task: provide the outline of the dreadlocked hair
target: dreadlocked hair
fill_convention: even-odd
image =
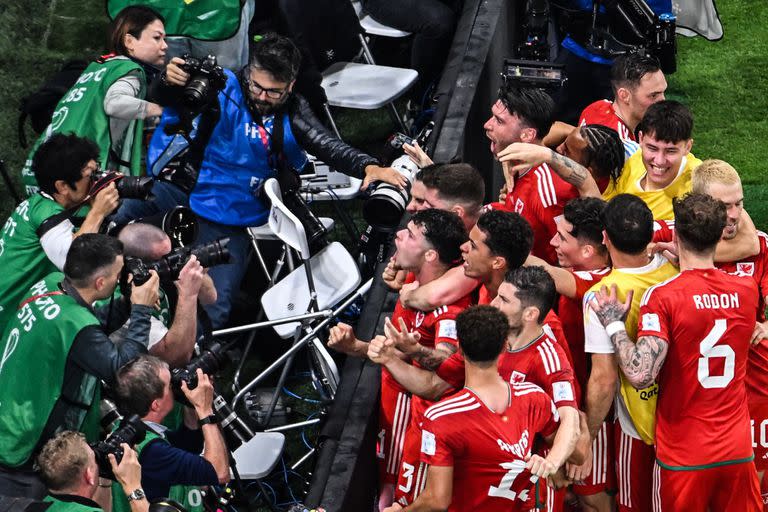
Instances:
[[[590,158],[591,166],[598,176],[603,177],[608,176],[614,182],[619,179],[625,160],[625,154],[624,145],[616,131],[603,125],[593,124],[582,126],[581,131],[582,137],[587,141]]]

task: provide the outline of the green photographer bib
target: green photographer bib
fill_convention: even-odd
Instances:
[[[168,498],[172,499],[180,503],[189,512],[203,512],[202,500],[203,496],[199,486],[172,485],[170,489]],[[130,512],[130,506],[124,491],[119,483],[113,482],[112,486],[113,508],[113,512]],[[149,430],[148,429],[144,441],[134,446],[139,457],[144,447],[148,445],[151,441],[158,440],[158,442],[169,443],[163,437]]]
[[[55,133],[70,133],[92,140],[100,148],[99,163],[105,169],[116,170],[135,176],[140,175],[141,157],[141,140],[143,129],[143,120],[135,120],[130,123],[121,141],[114,140],[110,132],[109,117],[104,110],[104,100],[110,86],[120,78],[130,73],[138,74],[142,88],[137,96],[142,99],[146,93],[146,80],[144,71],[139,64],[125,57],[115,56],[102,61],[92,62],[56,106],[51,123],[38,139],[29,154],[22,171],[22,178],[27,194],[31,195],[38,190],[37,183],[31,168],[33,156],[42,143]],[[116,158],[131,165],[122,167],[110,154],[112,148],[121,148]]]
[[[51,496],[47,496],[42,500],[46,503],[50,503],[49,507],[46,510],[46,512],[103,512],[103,509],[82,504],[72,501],[63,501]]]
[[[99,325],[97,318],[87,309],[59,290],[58,285],[65,277],[56,271],[31,287],[23,304],[8,324],[0,341],[0,463],[14,468],[27,462],[37,446],[55,409],[60,413],[55,422],[55,430],[74,430],[84,432],[89,441],[95,441],[98,428],[100,385],[99,379],[86,373],[79,383],[67,383],[72,396],[63,397],[65,369],[69,353],[76,336],[86,326]]]

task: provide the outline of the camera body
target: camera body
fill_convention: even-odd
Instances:
[[[209,100],[214,95],[224,88],[226,84],[226,76],[221,66],[217,65],[216,57],[212,55],[207,55],[203,60],[192,57],[190,54],[186,54],[181,57],[185,63],[179,66],[191,76],[184,87],[182,94],[182,101],[185,106],[192,109],[198,109],[204,106]]]
[[[416,139],[410,137],[402,133],[398,132],[391,136],[389,140],[389,144],[392,148],[400,150],[404,144],[408,144],[412,146],[416,143]]]
[[[108,457],[109,454],[113,454],[119,464],[124,454],[121,444],[124,443],[132,446],[143,441],[146,434],[146,427],[138,415],[134,414],[128,418],[123,420],[118,428],[104,440],[90,445],[94,452],[99,469],[99,473],[101,477],[113,480],[115,479]]]
[[[92,174],[93,184],[91,188],[91,194],[94,194],[111,183],[115,183],[120,198],[125,198],[147,200],[150,198],[154,182],[151,177],[126,176],[116,171],[102,171]]]
[[[128,273],[132,275],[134,285],[141,286],[151,278],[150,270],[156,270],[161,281],[170,282],[177,280],[182,269],[192,255],[196,256],[201,265],[206,268],[229,262],[230,256],[228,248],[229,238],[225,237],[195,248],[187,247],[178,247],[157,261],[147,263],[139,258],[131,257],[125,257],[123,271],[121,278],[122,293],[126,295]]]
[[[188,389],[194,389],[198,383],[196,370],[200,369],[207,375],[213,375],[221,369],[226,363],[228,359],[222,345],[218,343],[213,343],[210,347],[201,351],[200,355],[185,366],[180,368],[175,368],[171,370],[171,385],[175,392],[180,391],[182,382],[186,382]],[[183,394],[177,393],[178,396]]]

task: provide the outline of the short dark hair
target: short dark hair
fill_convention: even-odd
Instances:
[[[58,491],[74,490],[74,488],[79,482],[81,472],[88,466],[90,449],[83,434],[75,431],[62,431],[46,442],[36,459],[40,470],[40,478],[49,490]]]
[[[647,55],[642,55],[635,53],[632,53],[616,57],[611,68],[611,84],[615,94],[621,86],[630,89],[634,89],[638,87],[643,77],[650,73],[654,73],[661,70],[660,64],[657,58]]]
[[[603,125],[590,124],[581,127],[580,129],[582,136],[586,141],[589,160],[588,164],[598,177],[608,177],[616,182],[621,174],[625,161],[625,152],[624,145],[616,131]]]
[[[456,326],[459,345],[466,360],[483,367],[488,367],[495,363],[504,348],[510,329],[508,320],[504,314],[496,308],[488,305],[477,305],[469,308],[458,314],[456,318]]]
[[[301,62],[301,53],[291,39],[275,33],[268,33],[255,37],[256,41],[251,43],[249,54],[249,67],[266,70],[278,81],[288,83],[295,79],[298,73]]]
[[[563,212],[564,219],[573,226],[572,227],[570,234],[583,244],[590,244],[600,251],[605,251],[605,247],[603,244],[603,231],[605,227],[602,217],[602,213],[605,208],[607,203],[602,199],[590,197],[581,197],[570,200],[565,206]]]
[[[92,279],[99,276],[107,267],[112,265],[117,257],[123,254],[123,245],[119,240],[104,234],[87,233],[79,236],[73,240],[67,255],[63,271],[68,280],[76,286],[83,287],[89,286]]]
[[[724,203],[706,194],[698,193],[690,193],[681,198],[673,198],[673,208],[675,219],[675,233],[681,245],[687,249],[699,253],[705,253],[713,250],[720,239],[727,222],[727,211]]]
[[[688,107],[674,100],[665,100],[653,104],[648,109],[638,127],[638,131],[645,135],[653,136],[654,139],[673,143],[690,140],[692,137],[693,123],[693,116]]]
[[[619,194],[610,200],[603,210],[602,218],[607,236],[613,245],[620,252],[633,255],[640,254],[646,250],[653,237],[653,215],[650,209],[639,197],[629,194]]]
[[[535,307],[539,310],[538,323],[542,323],[552,307],[557,294],[555,284],[552,278],[544,268],[539,266],[527,266],[508,271],[504,280],[516,288],[515,296],[519,299],[523,307]]]
[[[553,122],[555,104],[551,97],[541,89],[531,88],[519,88],[506,85],[499,90],[499,99],[510,114],[517,115],[525,126],[535,128],[537,132],[537,138],[543,138],[549,131]]]
[[[31,168],[38,185],[42,191],[50,195],[56,194],[55,181],[62,180],[74,190],[77,181],[82,178],[83,170],[90,160],[94,160],[99,163],[100,154],[98,146],[89,139],[79,137],[73,134],[65,134],[55,133],[38,148],[33,157]]]
[[[476,225],[486,236],[485,243],[493,255],[505,258],[508,270],[522,266],[530,253],[533,243],[533,232],[531,226],[523,217],[516,213],[497,210],[490,210],[479,217]]]
[[[461,259],[461,245],[467,241],[468,237],[466,229],[462,221],[455,213],[434,208],[415,212],[411,219],[414,224],[423,229],[425,238],[436,251],[441,262],[447,265],[454,265]]]
[[[423,183],[426,188],[436,190],[441,199],[466,206],[472,209],[479,209],[483,204],[485,193],[485,183],[478,170],[472,165],[465,163],[453,163],[449,164],[433,164],[425,167],[418,171],[415,178]]]
[[[157,357],[145,354],[137,357],[124,365],[117,371],[115,391],[118,409],[125,416],[136,414],[143,418],[149,413],[152,402],[162,397],[164,392],[164,384],[159,375],[160,370],[168,368],[168,364]]]
[[[112,21],[108,46],[110,51],[119,55],[129,56],[128,51],[124,43],[125,36],[129,34],[138,39],[145,28],[154,21],[159,20],[165,25],[165,19],[157,12],[149,7],[142,5],[134,5],[122,9]]]

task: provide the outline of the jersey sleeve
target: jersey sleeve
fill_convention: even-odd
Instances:
[[[460,453],[462,442],[462,438],[448,425],[448,421],[440,418],[434,421],[425,417],[422,425],[421,438],[421,461],[427,464],[437,466],[453,466],[456,455]]]
[[[454,346],[458,346],[458,340],[456,328],[456,316],[461,312],[462,308],[454,306],[449,307],[443,306],[440,310],[444,312],[438,313],[434,326],[435,330],[435,344],[436,348],[440,343],[447,343]]]
[[[533,426],[534,431],[547,438],[556,431],[559,425],[559,416],[555,403],[541,389],[536,392],[528,393],[532,402],[529,411],[529,424]],[[520,391],[515,392],[517,395]]]
[[[440,364],[440,365],[436,370],[436,375],[453,387],[460,390],[464,385],[465,373],[463,356],[458,351]]]
[[[571,271],[575,281],[576,291],[574,298],[576,300],[581,300],[591,287],[595,285],[597,281],[591,273],[587,271]]]
[[[670,328],[669,321],[669,315],[666,314],[664,302],[655,291],[655,287],[650,287],[644,294],[640,304],[640,313],[638,323],[638,332],[637,336],[638,340],[643,336],[653,336],[661,338],[665,340],[669,340],[669,332]]]
[[[585,349],[585,353],[611,354],[615,352],[614,348],[607,333],[590,304],[594,296],[594,292],[589,291],[584,297],[583,302],[584,321]]]
[[[539,354],[544,365],[546,375],[543,378],[545,386],[545,390],[552,398],[557,407],[569,406],[578,408],[574,374],[572,367],[563,349],[556,343],[544,343],[539,346]]]
[[[674,221],[664,220],[655,220],[653,225],[654,227],[654,231],[653,235],[652,242],[656,243],[663,242],[673,242]]]

